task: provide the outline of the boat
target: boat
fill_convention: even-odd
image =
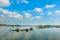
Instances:
[[[20,31],[24,31],[28,32],[29,31],[33,31],[33,28],[28,28],[30,29],[19,29],[11,30],[9,31],[14,31],[19,32]]]

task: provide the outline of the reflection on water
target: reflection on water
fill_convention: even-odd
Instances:
[[[14,30],[19,27],[15,27],[11,28],[13,27],[0,27],[0,40],[60,40],[60,28],[48,28],[38,29],[37,30],[34,26],[32,31],[28,30],[28,32],[24,31],[20,31],[20,30],[18,31],[20,32],[12,31],[11,32],[9,31],[13,29]],[[31,27],[20,27],[18,28],[21,29],[29,29]]]

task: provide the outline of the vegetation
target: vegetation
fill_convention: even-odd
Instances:
[[[38,25],[38,28],[60,28],[60,25]]]
[[[41,28],[60,28],[60,25],[39,25],[38,24],[38,29]],[[22,25],[10,24],[0,24],[0,26],[29,26],[33,26],[31,27],[36,26],[37,27],[36,25],[32,25],[34,26],[30,25]]]
[[[21,25],[17,25],[5,24],[0,24],[0,26],[19,26]]]

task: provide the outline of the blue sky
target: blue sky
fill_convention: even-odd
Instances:
[[[0,0],[0,25],[1,23],[4,24],[14,24],[27,25],[37,25],[41,24],[46,25],[60,25],[60,0]]]

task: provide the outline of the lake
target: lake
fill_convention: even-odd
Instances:
[[[11,31],[9,30],[13,30],[17,28],[22,29],[31,28],[27,26],[20,27],[14,26],[16,27],[4,26],[0,26],[0,40],[60,40],[60,28],[45,28],[37,29],[37,25],[35,28],[34,26],[32,31],[25,32],[27,31],[18,31],[20,32],[15,31]]]

